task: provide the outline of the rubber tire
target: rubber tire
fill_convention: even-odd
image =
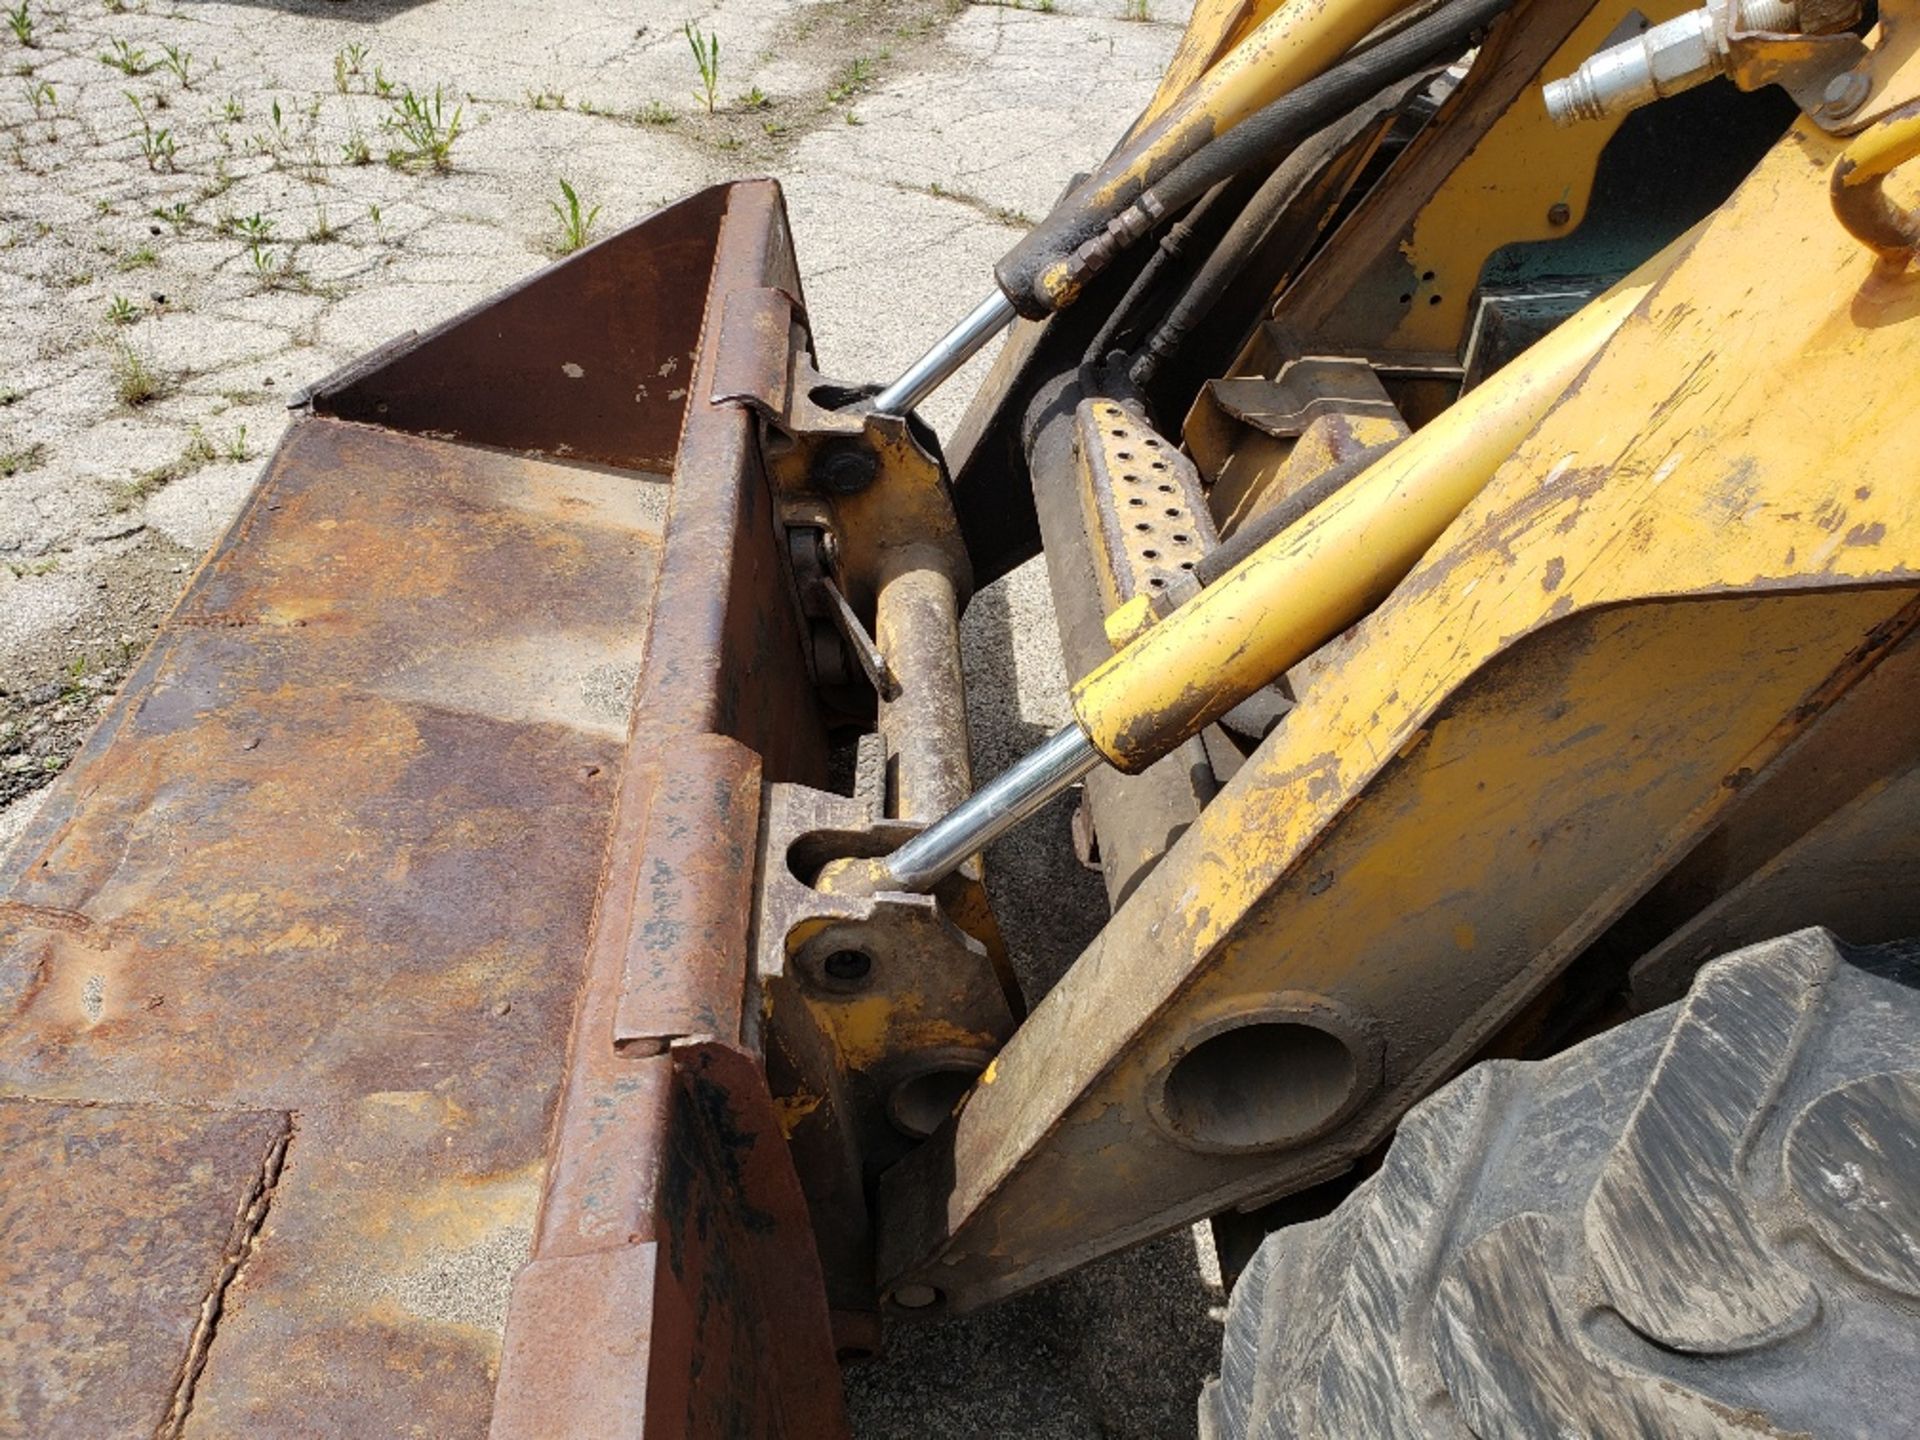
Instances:
[[[1209,1440],[1290,1437],[1476,1436],[1480,1437],[1906,1435],[1920,1430],[1920,944],[1851,949],[1821,929],[1746,948],[1703,968],[1686,998],[1539,1063],[1491,1062],[1474,1067],[1409,1112],[1382,1167],[1327,1217],[1268,1236],[1233,1288],[1219,1374],[1200,1399],[1200,1433]]]

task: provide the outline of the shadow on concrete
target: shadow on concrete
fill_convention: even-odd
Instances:
[[[218,0],[223,7],[240,6],[272,10],[301,17],[377,25],[385,20],[435,2],[433,0]],[[208,7],[215,0],[180,0],[180,7],[187,12]]]
[[[1079,865],[1072,848],[1070,822],[1079,795],[1076,788],[987,850],[987,884],[1029,1006],[1051,989],[1110,915],[1101,877]],[[992,778],[1047,737],[1053,726],[1031,722],[1023,714],[1015,655],[1031,656],[1030,671],[1057,668],[1057,647],[1053,634],[1035,635],[1017,619],[1011,601],[1010,580],[994,584],[976,595],[968,611],[969,715],[977,783]]]
[[[846,1370],[846,1392],[856,1440],[977,1440],[981,1437],[1021,1436],[1029,1440],[1175,1440],[1197,1433],[1196,1407],[1202,1383],[1217,1371],[1221,1330],[1208,1311],[1221,1302],[1199,1277],[1189,1234],[1185,1230],[1083,1269],[987,1311],[934,1323],[888,1325],[884,1355]]]

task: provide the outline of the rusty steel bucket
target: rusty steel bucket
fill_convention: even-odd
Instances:
[[[733,292],[800,293],[778,187],[758,181],[711,189],[633,226],[427,334],[404,338],[314,388],[234,526],[206,561],[111,710],[0,868],[0,1294],[0,1435],[835,1436],[845,1428],[820,1266],[758,1051],[747,934],[763,780],[822,780],[825,736],[792,696],[808,679],[748,407],[713,399],[718,349],[788,346],[788,334],[722,333],[717,317]]]

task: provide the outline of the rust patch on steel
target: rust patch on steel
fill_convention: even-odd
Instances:
[[[692,1316],[657,1243],[635,1243],[606,1255],[563,1256],[532,1262],[518,1279],[508,1326],[524,1337],[524,1362],[503,1374],[496,1392],[495,1427],[498,1433],[619,1440],[644,1440],[648,1414],[681,1416],[686,1412]]]
[[[739,1037],[744,997],[761,784],[757,756],[735,741],[703,735],[683,742],[669,763],[632,788],[645,791],[647,811],[637,875],[623,868],[608,881],[635,879],[634,897],[602,905],[610,915],[615,905],[630,909],[620,998],[613,1029],[613,1044],[624,1050],[657,1052],[669,1043],[691,1037]]]
[[[219,1291],[218,1325],[202,1309],[223,1267],[242,1194],[225,1189],[195,1283],[156,1295],[135,1321],[109,1316],[89,1344],[125,1376],[164,1371],[168,1388],[204,1361],[179,1414],[213,1433],[481,1435],[487,1427],[506,1286],[529,1235],[595,891],[660,544],[660,486],[652,477],[567,466],[315,417],[294,425],[244,513],[210,559],[96,733],[13,850],[0,887],[0,1094],[20,1103],[143,1104],[141,1124],[180,1113],[298,1115],[298,1133],[245,1263]],[[77,1195],[57,1233],[16,1234],[10,1289],[56,1283],[74,1250],[112,1239],[137,1190]],[[31,1434],[117,1432],[77,1389],[35,1419]],[[61,1353],[47,1336],[19,1340],[44,1366]],[[166,1387],[139,1430],[160,1427],[176,1394]],[[147,1245],[164,1248],[188,1230],[153,1223]]]
[[[807,344],[802,324],[804,309],[796,294],[780,288],[737,289],[726,296],[721,318],[720,339],[710,397],[715,405],[739,400],[773,416],[784,416],[789,408],[796,352]]]
[[[111,1434],[180,1434],[226,1291],[263,1217],[291,1129],[284,1112],[195,1110],[181,1107],[97,1105],[10,1099],[0,1101],[0,1290],[7,1298],[0,1330],[0,1433],[53,1439]]]
[[[316,412],[412,432],[641,470],[664,471],[674,462],[694,371],[705,302],[703,279],[712,269],[716,229],[728,203],[728,187],[714,187],[675,204],[416,337],[405,337],[316,385],[310,399]]]
[[[799,290],[777,187],[756,183],[708,191],[420,339],[392,346],[322,387],[112,709],[10,854],[0,899],[0,1107],[28,1107],[33,1146],[62,1143],[52,1106],[144,1104],[141,1118],[238,1114],[280,1136],[298,1126],[264,1210],[259,1136],[232,1183],[197,1163],[197,1132],[123,1145],[113,1166],[173,1165],[151,1184],[87,1189],[0,1254],[14,1293],[40,1285],[75,1307],[112,1304],[149,1261],[165,1284],[137,1314],[100,1313],[69,1347],[39,1332],[0,1336],[28,1365],[112,1367],[144,1427],[255,1435],[601,1435],[637,1423],[649,1434],[842,1434],[845,1424],[808,1217],[761,1067],[746,908],[761,777],[819,782],[826,763],[768,488],[745,407],[711,404],[710,318],[732,290]],[[204,1180],[97,1296],[62,1287],[71,1266],[137,1244],[128,1216]],[[115,1431],[81,1389],[41,1387],[33,1434]],[[704,874],[681,863],[718,838]],[[644,1351],[608,1367],[608,1344]],[[582,1330],[617,1312],[625,1331]]]
[[[825,733],[811,691],[751,408],[712,400],[715,373],[762,370],[727,346],[790,344],[790,333],[737,328],[701,349],[680,451],[638,702],[620,768],[620,790],[532,1255],[516,1282],[501,1364],[493,1437],[741,1434],[833,1437],[846,1431],[823,1285],[805,1205],[761,1066],[757,979],[747,941],[761,780],[823,776]],[[715,252],[707,334],[732,294],[745,290],[799,291],[777,187],[754,182],[732,187]],[[610,1343],[624,1363],[607,1365]]]

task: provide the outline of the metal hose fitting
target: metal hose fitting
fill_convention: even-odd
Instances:
[[[1795,0],[1710,0],[1707,4],[1594,54],[1571,75],[1544,86],[1545,107],[1552,121],[1562,126],[1621,115],[1650,102],[1695,87],[1728,71],[1733,35],[1753,32],[1796,33],[1800,24]]]

